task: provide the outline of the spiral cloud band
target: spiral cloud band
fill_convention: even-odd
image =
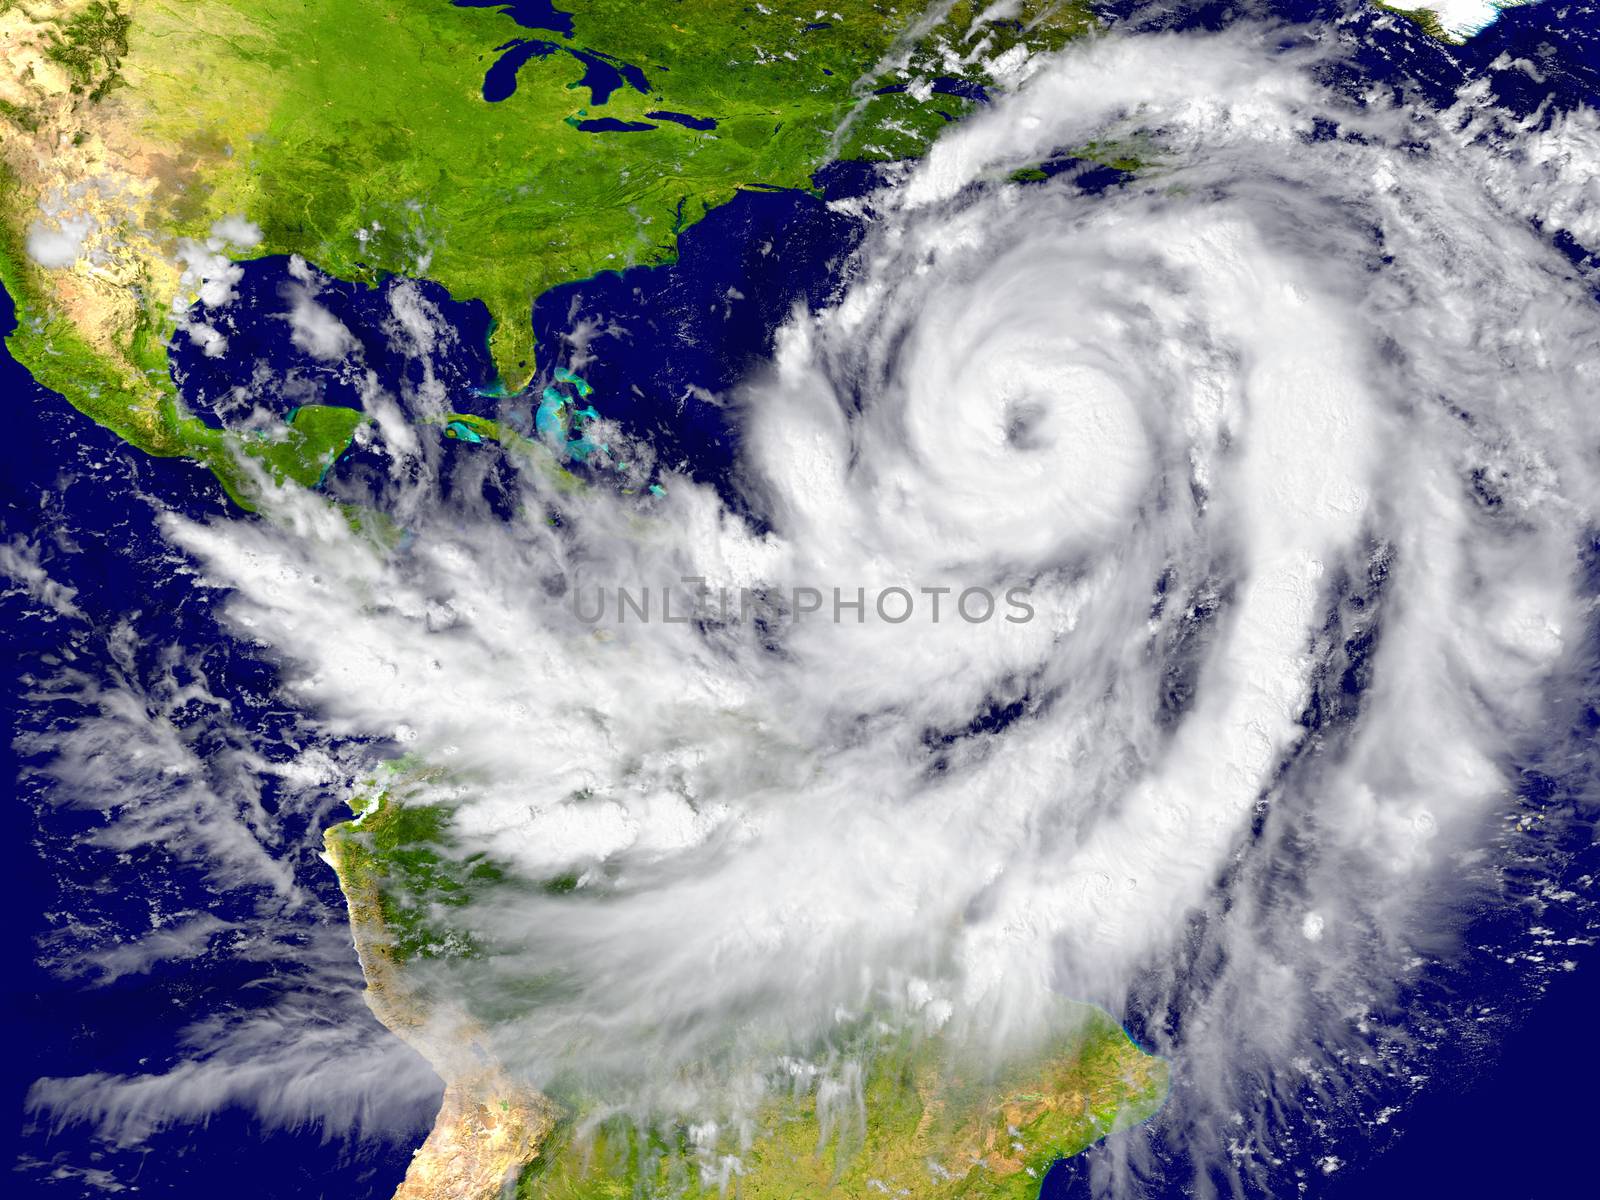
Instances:
[[[1588,653],[1581,559],[1596,513],[1597,313],[1588,280],[1550,244],[1558,230],[1594,244],[1599,143],[1592,114],[1558,116],[1506,155],[1490,136],[1501,118],[1478,92],[1441,115],[1322,83],[1332,49],[1272,29],[1219,35],[1096,38],[1051,60],[856,207],[868,231],[833,304],[785,323],[770,363],[729,399],[741,422],[740,498],[680,476],[650,506],[599,485],[573,492],[530,463],[512,521],[433,495],[426,439],[391,445],[407,547],[384,552],[310,500],[285,497],[276,522],[169,522],[171,536],[228,589],[230,620],[286,661],[286,694],[335,736],[390,739],[424,765],[404,801],[445,807],[462,854],[485,853],[528,882],[571,879],[573,887],[512,889],[451,918],[498,950],[485,959],[422,962],[432,993],[502,997],[490,1035],[502,1060],[538,1085],[580,1071],[628,1102],[728,1112],[739,1064],[777,1048],[801,1053],[845,1013],[877,1007],[980,1045],[1032,1037],[1050,992],[1144,1013],[1143,1032],[1179,1080],[1165,1120],[1241,1188],[1305,1131],[1283,1127],[1272,1095],[1312,1086],[1335,1100],[1377,1072],[1417,1073],[1421,1054],[1377,1015],[1452,936],[1456,902],[1494,891],[1491,841],[1514,805],[1512,765],[1582,677]],[[884,589],[1027,589],[1032,621],[833,621],[584,622],[573,591],[652,587],[689,578],[713,590]],[[1096,193],[1068,173],[1019,183],[1016,172],[1094,146],[1117,146],[1141,162],[1134,181]],[[1115,1191],[1152,1167],[1133,1145],[1099,1180]]]

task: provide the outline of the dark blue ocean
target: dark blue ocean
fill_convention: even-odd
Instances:
[[[6,814],[6,1024],[13,1034],[3,1127],[18,1143],[8,1196],[78,1197],[124,1187],[158,1197],[389,1197],[434,1116],[439,1082],[368,1015],[334,877],[316,856],[319,829],[341,818],[337,798],[250,771],[243,747],[270,764],[293,762],[318,736],[278,700],[274,668],[219,624],[216,595],[197,587],[158,529],[162,513],[244,520],[200,467],[131,451],[0,355],[0,390],[12,419],[0,455],[0,538],[72,591],[73,618],[16,586],[0,594],[0,622],[11,650],[0,669]],[[687,228],[675,264],[603,274],[550,290],[532,310],[543,370],[574,362],[573,328],[591,327],[582,370],[604,415],[655,446],[661,466],[689,470],[739,505],[736,425],[714,397],[768,355],[774,330],[797,302],[820,305],[833,295],[862,226],[825,203],[868,188],[871,170],[841,165],[819,175],[817,192],[751,190]],[[1380,1132],[1352,1134],[1336,1173],[1287,1162],[1277,1193],[1347,1200],[1442,1195],[1515,1199],[1592,1193],[1589,1081],[1600,1069],[1589,1022],[1600,1007],[1600,964],[1591,945],[1569,948],[1577,969],[1534,979],[1501,961],[1528,923],[1524,911],[1469,913],[1461,953],[1402,1000],[1411,1014],[1495,1008],[1493,1037],[1441,1053],[1432,1085]],[[326,1030],[327,1060],[380,1065],[393,1098],[333,1122],[277,1118],[222,1060],[153,1125],[81,1104],[75,1120],[37,1103],[39,1080],[160,1077],[186,1070],[198,1029],[250,1032],[292,1017]],[[1376,81],[1437,104],[1505,51],[1538,64],[1542,82],[1520,71],[1495,75],[1504,105],[1523,113],[1600,103],[1600,8],[1552,2],[1508,13],[1464,48],[1443,49],[1405,24],[1383,33],[1362,19],[1369,45],[1343,82],[1356,89]],[[237,302],[216,316],[231,342],[227,357],[209,360],[183,338],[173,344],[174,376],[193,412],[220,425],[233,419],[234,390],[262,365],[335,403],[360,407],[357,382],[294,351],[276,299],[290,280],[285,259],[249,263]],[[1599,715],[1582,698],[1522,773],[1522,802],[1547,820],[1517,870],[1581,891],[1600,873],[1591,776]],[[461,336],[440,370],[455,410],[531,423],[535,401],[493,396],[485,310],[424,287]],[[121,779],[132,802],[188,814],[198,829],[244,830],[285,875],[274,887],[246,864],[221,876],[202,850],[152,824],[135,840],[105,836],[126,814],[106,807]],[[196,764],[197,779],[172,784],[123,770],[117,744],[57,749],[92,710],[117,700]],[[368,364],[403,396],[414,364],[391,354],[384,332],[389,290],[325,281],[318,297],[360,340]],[[1116,1138],[1141,1140],[1159,1165],[1149,1195],[1183,1196],[1193,1171],[1178,1140],[1181,1082],[1162,1116]],[[1111,18],[1135,26],[1204,29],[1238,19],[1246,6],[1110,6]],[[107,952],[149,935],[155,925],[192,931],[188,952],[139,968]],[[1104,1147],[1057,1165],[1041,1191],[1053,1200],[1086,1196]],[[372,448],[347,455],[322,484],[331,492],[370,490],[381,477]],[[1184,1015],[1133,995],[1124,1018],[1136,1037],[1180,1026]],[[515,6],[528,26],[567,37],[562,15],[545,2]],[[1331,682],[1317,713],[1358,703],[1359,670]],[[592,56],[593,89],[628,85],[627,63]],[[1591,938],[1581,914],[1550,910],[1555,937]],[[1302,20],[1338,14],[1335,5],[1275,6]],[[487,451],[453,442],[441,452],[464,464]],[[493,472],[462,471],[461,486],[493,489]],[[1357,1099],[1374,1113],[1394,1098],[1373,1090]],[[1086,189],[1117,186],[1114,174],[1080,179]],[[1592,251],[1569,241],[1560,247],[1577,261]],[[6,299],[0,327],[15,325]]]

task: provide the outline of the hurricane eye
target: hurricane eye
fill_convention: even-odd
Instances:
[[[1048,424],[1049,411],[1045,402],[1033,399],[1022,399],[1008,402],[1004,414],[1003,426],[1005,439],[1008,445],[1017,450],[1025,452],[1045,449],[1053,443]]]

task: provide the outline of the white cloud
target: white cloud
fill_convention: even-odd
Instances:
[[[38,546],[18,535],[13,537],[8,543],[0,543],[0,573],[13,580],[14,588],[50,610],[58,617],[81,619],[83,615],[76,604],[77,590],[61,584],[52,578],[40,560]]]
[[[300,1128],[314,1122],[327,1137],[412,1128],[437,1104],[439,1082],[425,1062],[375,1024],[352,988],[327,999],[309,991],[289,995],[276,1007],[199,1019],[183,1033],[189,1053],[161,1072],[115,1074],[96,1072],[37,1080],[28,1091],[27,1111],[56,1131],[85,1123],[122,1149],[137,1146],[153,1134],[179,1123],[203,1123],[209,1115],[227,1107],[249,1107],[271,1128]],[[312,945],[307,954],[324,955],[332,945]]]
[[[42,221],[35,221],[29,227],[26,237],[26,251],[35,263],[48,269],[57,269],[70,266],[83,256],[85,240],[95,228],[95,222],[88,216],[58,218],[53,229]]]
[[[326,360],[341,359],[355,349],[355,339],[346,326],[331,312],[316,302],[314,292],[309,286],[291,289],[292,307],[286,318],[292,326],[291,340],[295,346],[316,358]]]
[[[226,336],[212,326],[200,321],[187,321],[182,327],[193,344],[201,348],[206,357],[220,357],[225,354],[228,343]]]
[[[389,302],[399,336],[395,340],[403,351],[419,357],[431,355],[442,335],[448,337],[452,331],[444,322],[436,306],[426,299],[415,281],[405,281],[392,288],[389,294]]]
[[[213,236],[240,248],[253,248],[261,242],[263,235],[260,226],[237,214],[220,218],[211,225],[211,232]]]
[[[176,311],[183,312],[193,300],[209,308],[220,308],[235,299],[237,283],[243,278],[243,269],[218,248],[211,247],[202,242],[186,238],[179,241],[176,256],[184,268],[180,279],[180,295],[174,303]]]

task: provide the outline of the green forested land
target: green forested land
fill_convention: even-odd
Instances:
[[[523,1200],[704,1200],[728,1194],[751,1200],[908,1195],[924,1200],[1032,1200],[1050,1164],[1152,1114],[1167,1094],[1168,1064],[1140,1049],[1111,1017],[1094,1007],[1044,996],[1041,1024],[1054,1031],[1035,1044],[996,1054],[974,1052],[911,1021],[868,1013],[836,1029],[810,1057],[839,1071],[850,1061],[862,1069],[859,1095],[845,1097],[833,1112],[818,1103],[816,1084],[794,1088],[780,1077],[769,1080],[770,1098],[755,1109],[748,1145],[730,1128],[698,1147],[684,1122],[617,1115],[592,1123],[609,1105],[577,1084],[556,1088],[553,1097],[564,1116],[516,1186]],[[495,950],[461,931],[463,908],[477,900],[503,905],[517,889],[562,894],[576,885],[570,874],[535,883],[510,876],[481,855],[463,854],[444,808],[406,800],[413,785],[441,775],[419,763],[401,759],[355,803],[359,818],[327,831],[353,917],[384,939],[384,955],[403,971],[418,958],[434,960],[413,981],[408,1003],[423,1017],[433,1000],[420,984],[450,970],[460,993],[480,967],[491,970]],[[489,1022],[526,1011],[500,1011],[510,996],[471,996],[471,1015]],[[728,1153],[738,1156],[738,1175],[728,1190],[700,1168]],[[520,1004],[534,1010],[548,981],[530,978]]]
[[[174,194],[168,215],[175,226],[240,210],[264,226],[262,253],[301,252],[335,275],[359,280],[389,272],[423,274],[445,285],[457,299],[484,299],[496,319],[495,358],[507,386],[520,386],[532,369],[530,304],[547,287],[604,270],[670,259],[680,229],[748,183],[802,188],[833,152],[835,132],[860,102],[845,153],[913,155],[966,103],[954,97],[871,96],[864,83],[921,10],[880,0],[754,4],[712,0],[573,0],[574,36],[523,29],[494,9],[461,9],[440,0],[211,0],[219,31],[197,55],[188,14],[194,6],[169,2],[162,19],[134,25],[133,43],[149,102],[147,126],[164,141],[205,138],[234,156],[212,156],[200,173],[201,193]],[[986,27],[989,59],[1019,42],[1046,49],[1089,27],[1086,7],[1031,3],[1018,22]],[[514,95],[496,104],[481,99],[482,79],[501,47],[517,37],[552,42],[558,49],[521,66]],[[939,53],[975,50],[962,36],[983,6],[965,1],[915,43],[921,74],[946,73]],[[580,83],[588,68],[568,50],[595,51],[640,69],[651,86],[647,95],[624,83],[600,106]],[[655,109],[717,120],[717,129],[701,131],[663,120],[648,132],[583,133],[571,121],[603,117],[639,122]],[[975,64],[956,71],[980,83],[988,74]],[[873,84],[895,84],[899,76],[885,71]]]
[[[464,8],[434,0],[70,0],[47,33],[54,57],[72,73],[85,127],[107,126],[106,141],[138,145],[154,173],[153,234],[168,253],[179,237],[204,238],[215,219],[241,213],[265,230],[255,254],[300,253],[337,277],[372,282],[394,273],[434,278],[460,299],[482,299],[496,320],[491,349],[504,386],[518,389],[534,371],[530,313],[534,297],[553,284],[635,264],[668,261],[682,229],[747,185],[802,187],[830,157],[889,158],[919,154],[945,123],[973,106],[953,96],[874,95],[881,86],[942,75],[987,82],[986,63],[1020,43],[1035,51],[1054,47],[1094,24],[1084,0],[1022,4],[1018,17],[971,29],[982,4],[958,0],[932,28],[916,24],[928,9],[882,0],[731,2],[727,0],[570,0],[574,35],[524,29],[495,8]],[[145,450],[195,455],[222,473],[230,469],[202,425],[183,421],[172,405],[163,344],[171,324],[158,270],[138,288],[144,318],[136,329],[119,331],[117,362],[75,335],[52,306],[49,275],[21,257],[20,233],[37,214],[36,199],[14,190],[3,207],[5,278],[25,319],[11,351],[49,386]],[[353,430],[328,417],[310,421],[265,457],[282,476],[313,483]],[[483,76],[504,45],[517,38],[545,40],[557,48],[522,65],[514,95],[496,104],[482,99]],[[625,84],[599,105],[574,49],[643,71],[647,94]],[[635,122],[657,109],[717,120],[713,131],[660,121],[648,132],[589,133],[575,123],[602,116]],[[33,107],[9,103],[0,113],[0,137],[38,127]]]
[[[1087,1006],[1056,1001],[1057,1033],[1050,1041],[999,1065],[961,1060],[943,1038],[882,1034],[870,1045],[849,1047],[866,1071],[858,1093],[821,1105],[814,1086],[776,1095],[756,1111],[751,1142],[741,1148],[736,1132],[728,1129],[698,1148],[685,1124],[643,1123],[620,1115],[588,1127],[580,1105],[557,1128],[517,1184],[520,1200],[701,1200],[732,1195],[744,1200],[842,1200],[882,1195],[915,1197],[919,1200],[1035,1200],[1048,1167],[1115,1131],[1149,1118],[1164,1101],[1168,1084],[1167,1063],[1140,1050],[1108,1014]],[[738,1166],[725,1176],[716,1169],[723,1154],[736,1155]]]

